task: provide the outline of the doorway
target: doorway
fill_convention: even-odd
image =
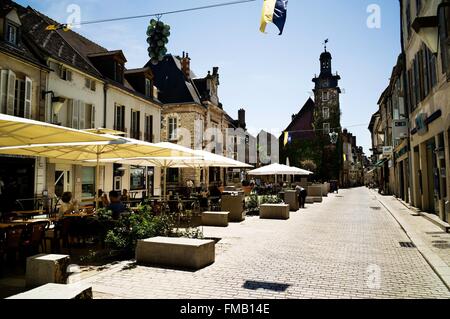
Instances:
[[[436,143],[434,137],[426,142],[426,165],[428,181],[428,212],[439,215],[439,200],[440,194],[439,175],[439,171],[437,163],[437,159],[435,151],[436,147]]]
[[[55,189],[55,194],[58,198],[62,196],[64,192],[71,192],[72,190],[72,170],[70,165],[65,165],[57,164],[55,170],[55,181],[54,185]]]

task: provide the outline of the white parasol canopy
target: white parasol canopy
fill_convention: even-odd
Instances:
[[[253,170],[249,171],[248,174],[254,176],[261,176],[282,175],[298,175],[305,176],[314,174],[312,172],[295,167],[292,167],[276,163],[266,166],[264,166],[260,168]]]

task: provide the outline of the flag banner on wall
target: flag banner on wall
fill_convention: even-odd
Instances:
[[[288,0],[264,0],[263,7],[261,22],[260,31],[264,33],[268,23],[272,23],[276,25],[280,31],[279,36],[283,33],[287,15],[287,8]]]

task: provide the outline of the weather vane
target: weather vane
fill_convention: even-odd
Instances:
[[[329,41],[329,39],[325,39],[324,43],[323,43],[325,51],[327,50],[327,44]]]

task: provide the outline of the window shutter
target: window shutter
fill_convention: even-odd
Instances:
[[[31,119],[31,117],[32,109],[31,111],[32,105],[32,81],[30,78],[26,77],[25,78],[25,88],[24,107],[24,117],[30,119]]]
[[[66,126],[69,127],[73,127],[73,121],[74,105],[74,101],[71,99],[70,98],[67,102],[67,121]]]
[[[67,81],[72,81],[72,72],[69,70],[65,71],[67,72]]]
[[[117,105],[115,102],[114,107],[114,112],[113,127],[114,130],[117,130]]]
[[[6,110],[8,115],[10,115],[14,116],[15,102],[15,96],[16,80],[16,76],[14,72],[10,70],[8,70],[8,80],[7,89],[6,106]]]
[[[80,101],[78,101],[79,105],[79,129],[85,129],[86,127],[85,122],[86,109],[86,105],[84,102]]]
[[[7,89],[8,75],[8,71],[6,70],[1,70],[0,73],[0,113],[6,113],[6,105]]]
[[[91,107],[91,122],[90,124],[91,128],[95,128],[96,127],[95,122],[95,107],[93,104]]]
[[[72,128],[78,129],[79,127],[79,102],[81,101],[75,100],[71,103],[73,103],[72,112]]]

